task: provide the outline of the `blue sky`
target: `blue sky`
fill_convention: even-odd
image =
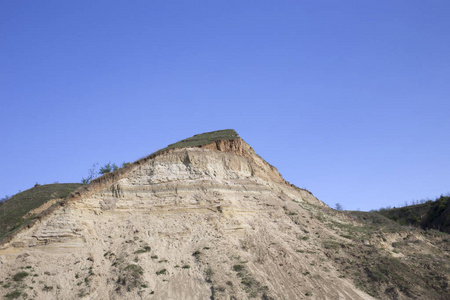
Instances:
[[[310,191],[332,207],[339,202],[346,209],[368,210],[450,193],[450,117],[450,25],[448,1],[91,1],[47,1],[0,1],[0,104],[1,148],[0,197],[30,188],[36,183],[80,182],[94,163],[134,161],[172,143],[195,134],[220,129],[233,128],[267,161],[276,167],[287,180]]]

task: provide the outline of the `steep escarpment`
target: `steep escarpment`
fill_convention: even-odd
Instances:
[[[384,291],[389,290],[400,299],[407,297],[397,286],[381,284],[382,298],[366,286],[367,281],[357,282],[347,267],[359,255],[351,249],[360,249],[380,253],[380,257],[400,257],[403,253],[387,245],[405,237],[393,232],[383,245],[365,230],[366,226],[361,220],[333,211],[307,191],[293,187],[283,179],[276,169],[261,158],[240,137],[220,138],[220,132],[213,132],[213,140],[200,136],[174,147],[169,147],[140,160],[123,169],[102,177],[68,197],[63,203],[39,218],[0,247],[0,294],[10,297],[41,299],[309,299],[374,299],[368,292],[377,298],[390,299]],[[441,257],[440,248],[424,239],[424,249]],[[407,291],[412,295],[420,295],[415,289]],[[376,231],[382,238],[386,233]]]

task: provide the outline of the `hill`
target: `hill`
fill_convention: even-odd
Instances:
[[[7,298],[38,299],[394,299],[441,299],[450,293],[449,283],[450,277],[449,234],[401,225],[376,212],[340,212],[330,208],[307,191],[287,183],[276,169],[265,161],[241,138],[227,130],[198,135],[152,154],[123,168],[93,180],[91,184],[81,187],[33,222],[17,231],[0,245],[0,294]]]
[[[431,202],[431,200],[421,204],[389,209],[382,209],[378,211],[378,213],[388,218],[397,222],[402,225],[410,225],[423,228],[424,229],[433,229],[445,232],[450,233],[450,196],[442,196]]]

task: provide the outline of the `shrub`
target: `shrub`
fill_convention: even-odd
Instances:
[[[243,270],[244,270],[245,266],[241,265],[234,265],[233,268],[234,271],[239,272]]]
[[[323,243],[324,248],[327,249],[335,249],[335,250],[340,248],[340,243],[336,241],[332,240],[325,240]]]
[[[141,278],[143,274],[143,268],[138,265],[134,264],[130,264],[123,269],[123,271],[119,277],[117,281],[117,283],[124,285],[126,285],[128,291],[129,291],[134,288],[140,286],[142,283]]]
[[[13,278],[14,281],[20,281],[22,280],[30,274],[24,271],[21,272],[19,272],[14,275]]]
[[[208,267],[205,272],[206,280],[207,282],[211,282],[212,278],[212,277],[214,274],[213,269],[212,271],[211,267],[208,266]]]
[[[5,195],[1,200],[0,198],[0,203],[1,203],[10,199],[11,199],[11,196],[7,195]]]
[[[18,298],[22,293],[18,290],[14,290],[16,291],[13,291],[9,293],[4,296],[7,299],[14,299]]]
[[[44,291],[48,291],[53,290],[53,286],[49,286],[45,285],[44,286],[42,290]]]
[[[166,269],[162,269],[162,270],[156,272],[156,275],[166,274],[167,269],[166,271]]]
[[[392,245],[392,247],[397,248],[405,245],[406,243],[402,241],[400,242],[394,242],[390,245]]]
[[[109,163],[104,165],[104,166],[100,168],[99,173],[101,175],[115,171],[118,169],[117,165],[113,164],[115,163],[111,164],[109,161]]]
[[[135,251],[134,254],[138,254],[148,252],[144,249],[139,249]]]
[[[131,264],[126,267],[125,268],[124,270],[128,272],[132,277],[138,277],[143,274],[143,269],[139,265]]]

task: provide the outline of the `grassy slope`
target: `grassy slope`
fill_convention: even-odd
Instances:
[[[61,198],[65,198],[74,190],[81,186],[81,184],[75,183],[67,183],[65,184],[50,184],[37,186],[17,194],[12,197],[0,205],[0,241],[22,226],[27,224],[33,217],[26,219],[23,218],[29,211],[40,206],[50,199]]]
[[[408,226],[404,226],[396,222],[393,222],[377,212],[352,212],[351,215],[356,217],[365,224],[369,231],[371,240],[381,239],[382,241],[387,242],[384,237],[388,234],[405,236],[400,241],[391,243],[394,253],[402,256],[396,257],[381,249],[370,245],[348,251],[349,256],[355,258],[365,258],[358,262],[357,266],[361,273],[354,279],[358,286],[377,297],[381,296],[379,290],[383,290],[386,297],[394,300],[400,293],[409,298],[439,299],[439,295],[446,294],[449,290],[446,274],[450,273],[450,266],[445,253],[450,245],[449,235],[435,231],[423,231],[419,229],[412,229]]]
[[[433,230],[427,231],[412,227],[401,225],[376,212],[354,212],[349,211],[341,213],[358,222],[362,225],[338,222],[331,220],[327,221],[329,228],[334,229],[344,240],[329,239],[324,238],[323,242],[325,250],[325,255],[333,259],[340,269],[341,277],[350,277],[358,287],[378,299],[400,299],[404,298],[427,299],[438,299],[449,292],[448,277],[450,266],[446,252],[450,247],[450,239],[448,234]],[[391,243],[387,240],[390,236],[398,241]],[[390,252],[387,245],[391,246],[395,255]]]
[[[381,209],[378,213],[388,218],[397,222],[402,225],[411,225],[425,229],[434,229],[449,233],[450,233],[450,196],[442,196],[434,201],[429,201],[425,203],[398,208],[388,209]]]

